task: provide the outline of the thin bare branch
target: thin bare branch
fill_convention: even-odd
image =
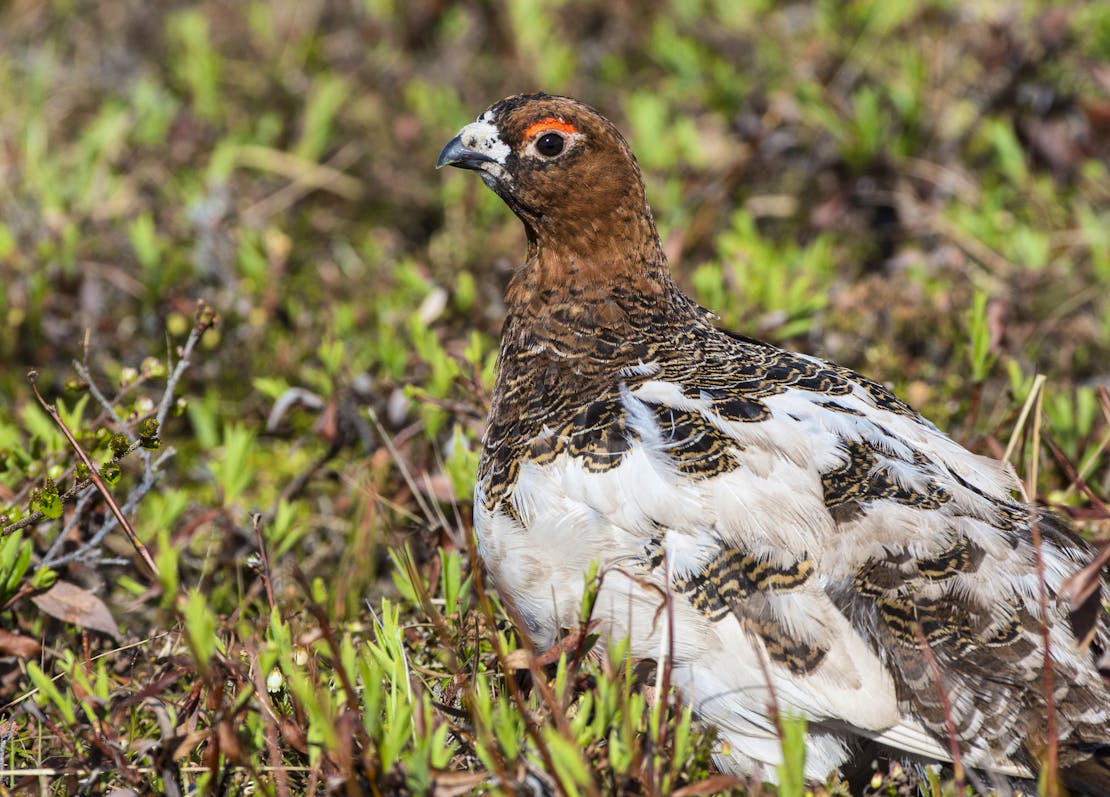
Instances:
[[[190,364],[190,357],[196,345],[207,331],[219,323],[220,318],[204,301],[198,301],[193,328],[185,343],[179,350],[179,359],[170,372],[166,382],[165,390],[156,415],[159,429],[163,428],[165,420],[172,405],[177,383],[180,379]]]
[[[1038,374],[1035,378],[1029,394],[1022,408],[1002,458],[1004,462],[1009,461],[1019,441],[1032,408],[1037,402],[1046,380],[1045,374]]]
[[[159,578],[158,567],[149,551],[136,534],[108,489],[95,466],[67,426],[54,406],[46,402],[37,387],[38,372],[33,370],[28,373],[28,381],[35,396],[40,405],[60,429],[76,453],[89,469],[90,479],[101,494],[115,516],[128,539],[153,577]]]
[[[936,658],[919,624],[914,624],[914,630],[942,706],[948,738],[950,753],[952,759],[957,797],[965,797],[967,792],[966,773],[963,763],[959,740],[953,719],[951,705]]]

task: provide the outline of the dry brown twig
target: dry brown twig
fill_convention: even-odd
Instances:
[[[1045,376],[1041,374],[1035,377],[1031,391],[1024,404],[1006,449],[1004,460],[1008,461],[1018,442],[1027,430],[1027,423],[1032,423],[1029,432],[1030,447],[1027,477],[1023,485],[1019,483],[1023,499],[1030,508],[1030,526],[1038,580],[1038,601],[1043,654],[1043,671],[1046,718],[1044,762],[1044,794],[1048,797],[1059,797],[1061,790],[1059,775],[1059,743],[1057,727],[1051,645],[1051,628],[1049,622],[1048,599],[1043,552],[1043,542],[1039,521],[1039,509],[1035,505],[1038,482]]]
[[[967,791],[966,772],[962,759],[960,744],[953,719],[951,705],[936,658],[920,625],[915,623],[914,630],[921,650],[925,659],[942,705],[950,751],[952,759],[956,793],[958,797],[964,797]]]
[[[269,610],[273,611],[276,605],[272,586],[270,563],[262,530],[262,515],[256,512],[250,516],[258,547],[260,562],[260,574],[265,589]]]
[[[146,546],[139,538],[101,477],[96,467],[63,420],[53,404],[48,404],[42,396],[37,385],[38,372],[33,370],[28,373],[28,380],[36,400],[59,428],[75,452],[89,470],[89,479],[96,487],[113,513],[122,529],[151,576],[157,579],[160,575],[158,567]]]

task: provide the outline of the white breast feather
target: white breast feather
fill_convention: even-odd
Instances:
[[[764,765],[770,778],[782,752],[767,715],[769,674],[782,710],[804,715],[814,726],[807,774],[821,778],[847,755],[840,737],[816,730],[847,723],[857,733],[929,758],[947,761],[948,751],[917,723],[901,716],[890,675],[823,590],[830,580],[850,575],[863,560],[900,546],[919,558],[937,554],[947,530],[955,528],[988,552],[980,571],[958,585],[990,607],[1000,579],[1014,586],[1013,576],[1002,576],[1007,557],[1022,555],[1005,544],[988,524],[968,517],[955,519],[940,511],[891,504],[838,528],[826,508],[820,474],[849,461],[840,440],[858,440],[902,458],[912,457],[912,447],[991,497],[1008,498],[1017,481],[1008,467],[966,451],[927,424],[877,407],[863,389],[834,400],[867,418],[819,406],[822,395],[793,389],[764,399],[774,416],[758,423],[730,422],[717,417],[708,398],[690,399],[675,383],[649,381],[622,397],[627,422],[637,438],[616,468],[597,474],[565,455],[545,465],[524,463],[511,498],[524,527],[498,512],[488,515],[479,507],[476,519],[483,552],[501,588],[524,613],[538,644],[552,645],[560,629],[576,625],[583,573],[594,559],[608,565],[595,615],[615,638],[630,636],[636,643],[632,655],[652,659],[658,655],[661,594],[644,586],[644,571],[632,575],[627,566],[642,557],[646,542],[665,528],[664,546],[673,575],[699,572],[724,541],[783,564],[810,557],[816,573],[801,591],[773,597],[778,618],[796,637],[823,644],[829,651],[818,670],[801,680],[780,667],[762,666],[763,649],[734,622],[711,623],[686,601],[675,601],[675,681],[697,711],[736,741],[732,755]],[[734,439],[741,466],[709,479],[693,480],[677,470],[667,455],[669,430],[656,411],[659,405],[700,412]],[[927,489],[930,476],[911,466],[884,460],[894,480],[917,491]],[[971,510],[990,511],[983,497],[949,479],[944,483],[955,501]],[[1051,556],[1046,562],[1050,584],[1057,587],[1069,564]],[[1037,593],[1036,576],[1017,580],[1030,608]],[[972,750],[969,755],[1005,768],[1005,762],[986,761],[986,750]],[[998,623],[1005,622],[1011,609],[999,607]]]

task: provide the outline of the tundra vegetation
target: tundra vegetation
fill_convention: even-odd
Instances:
[[[0,692],[0,792],[42,794],[401,794],[536,793],[689,795],[760,790],[713,773],[714,736],[684,709],[661,671],[645,673],[616,648],[597,656],[587,605],[580,626],[556,651],[530,651],[473,565],[470,498],[508,276],[524,254],[520,224],[472,175],[434,171],[438,149],[479,109],[510,93],[540,89],[582,97],[621,125],[639,158],[676,277],[732,329],[836,360],[883,381],[971,449],[1013,461],[1031,497],[1069,516],[1093,539],[1110,537],[1110,4],[1017,2],[660,2],[300,0],[146,3],[141,0],[17,0],[0,8]],[[782,795],[802,795],[800,723],[784,715]],[[905,778],[884,770],[859,788],[874,795],[906,792]],[[939,779],[921,787],[936,795],[961,792],[961,781]],[[850,786],[834,779],[816,792],[846,794]]]

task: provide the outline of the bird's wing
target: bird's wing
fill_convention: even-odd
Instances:
[[[744,713],[739,692],[770,681],[780,702],[818,723],[845,724],[886,744],[932,758],[945,758],[948,722],[982,765],[1006,769],[1044,711],[1041,693],[1040,598],[1030,510],[1012,497],[1018,482],[1008,466],[963,449],[875,383],[839,367],[768,347],[750,348],[747,358],[706,356],[699,362],[644,364],[619,393],[589,406],[571,425],[548,436],[560,466],[546,467],[568,507],[643,542],[642,568],[669,575],[671,587],[721,639],[715,699],[728,703],[711,712],[719,723]],[[1041,518],[1044,570],[1050,595],[1084,554],[1062,524]],[[1052,627],[1055,665],[1078,683],[1084,683],[1084,665],[1063,622]],[[1074,722],[1096,719],[1106,700],[1094,691],[1079,697]],[[721,667],[744,674],[732,679]]]

